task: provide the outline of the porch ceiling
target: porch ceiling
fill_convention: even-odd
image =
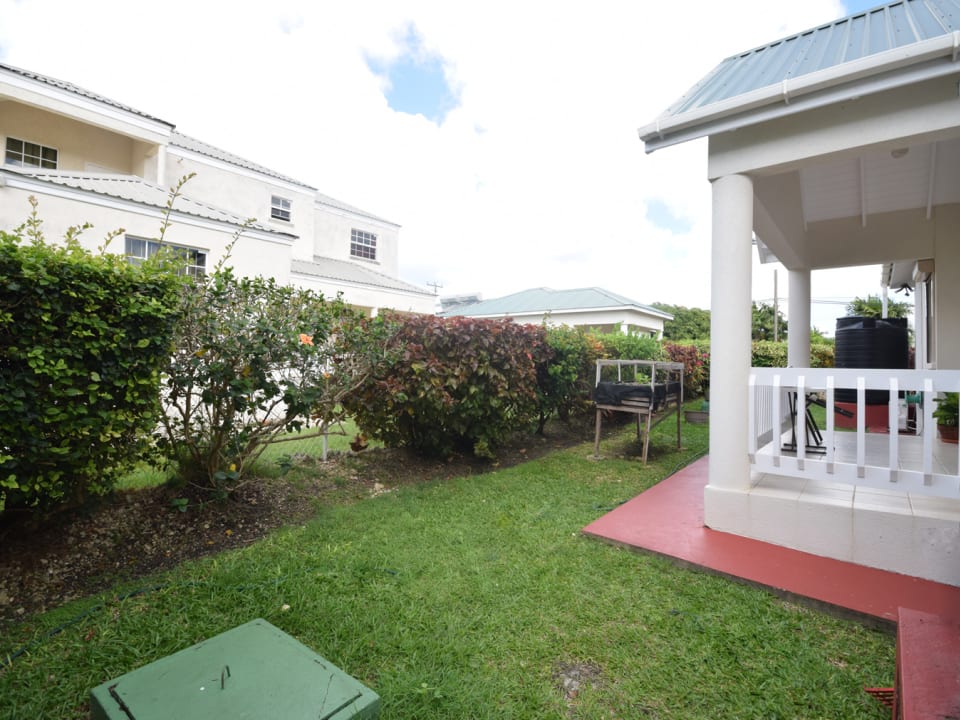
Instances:
[[[960,201],[960,138],[923,145],[905,146],[853,157],[828,160],[799,170],[803,219],[805,224],[847,217],[860,217],[864,225],[868,223],[870,216],[882,213],[921,208],[928,214],[935,205]]]
[[[756,200],[760,207],[755,222],[756,235],[772,254],[763,261],[780,261],[788,267],[812,269],[915,260],[927,256],[921,244],[905,246],[896,239],[925,237],[929,232],[929,221],[937,205],[960,203],[960,136],[931,142],[896,145],[812,159],[786,172],[755,177]],[[908,250],[914,254],[902,256]]]

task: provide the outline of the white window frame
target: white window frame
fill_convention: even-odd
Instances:
[[[42,144],[7,135],[5,143],[5,164],[17,167],[30,167],[56,170],[59,166],[59,149],[42,145]],[[20,143],[19,149],[11,149],[11,143]],[[53,158],[49,157],[52,152]]]
[[[376,261],[377,257],[377,235],[372,233],[354,228],[351,231],[351,236],[350,253],[351,257],[367,260]]]
[[[290,200],[281,196],[275,195],[271,195],[271,219],[287,222],[291,221],[291,215],[292,204]]]
[[[179,270],[179,274],[186,274],[196,277],[200,277],[206,274],[206,267],[207,251],[196,248],[166,243],[160,243],[155,240],[129,235],[125,235],[125,254],[129,263],[138,265],[159,252],[161,247],[167,248],[174,254],[186,259],[186,264]]]

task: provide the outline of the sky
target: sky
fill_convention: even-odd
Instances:
[[[654,119],[725,57],[878,4],[852,0],[695,0],[685,3],[621,0],[574,3],[568,0],[353,0],[346,2],[299,0],[163,0],[0,0],[0,62],[65,80],[175,124],[179,131],[301,180],[333,197],[400,224],[400,276],[442,296],[475,293],[490,299],[533,287],[561,289],[599,286],[645,304],[656,302],[709,308],[710,188],[706,178],[706,144],[702,139],[646,155],[636,130]],[[812,274],[813,324],[830,335],[850,298],[880,293],[878,266]],[[773,303],[773,266],[754,266],[754,300]],[[779,268],[778,300],[786,308],[787,271]]]

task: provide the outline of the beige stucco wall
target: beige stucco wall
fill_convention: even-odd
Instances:
[[[258,223],[279,232],[289,233],[298,236],[293,248],[294,257],[309,260],[314,255],[312,239],[315,232],[313,207],[314,193],[308,188],[287,183],[212,160],[205,159],[172,146],[168,150],[166,170],[167,184],[172,186],[181,178],[191,173],[196,173],[183,188],[183,193],[189,197],[229,211],[243,218],[255,218]],[[271,199],[274,194],[291,201],[291,218],[290,222],[271,219]]]
[[[398,277],[399,269],[398,255],[399,229],[396,225],[377,221],[362,215],[342,210],[317,202],[315,206],[315,233],[314,254],[321,256],[367,264],[373,269],[394,278]],[[350,254],[351,229],[356,229],[377,235],[377,257],[375,261],[353,258]]]
[[[615,310],[597,310],[577,312],[558,311],[534,315],[528,314],[520,315],[513,318],[518,323],[540,324],[545,322],[551,326],[567,326],[589,328],[607,332],[611,331],[620,332],[626,324],[629,331],[645,334],[654,333],[659,337],[663,330],[663,320],[637,311]]]
[[[4,147],[8,136],[58,149],[59,170],[83,172],[92,169],[101,172],[110,172],[126,174],[138,174],[137,169],[143,167],[143,157],[148,146],[119,134],[25,105],[7,102],[0,105],[0,131]]]
[[[24,222],[30,211],[28,197],[32,194],[39,199],[38,213],[43,222],[42,228],[48,242],[60,242],[68,228],[86,223],[94,225],[79,237],[83,246],[95,252],[109,232],[122,227],[128,235],[152,239],[159,234],[161,219],[160,210],[122,203],[104,205],[84,201],[80,192],[74,197],[58,197],[12,187],[0,187],[0,230],[10,231]],[[271,276],[281,283],[289,282],[291,254],[290,243],[268,241],[256,234],[246,234],[235,244],[229,263],[242,276]],[[179,220],[175,215],[165,237],[166,242],[198,249],[207,253],[207,267],[212,268],[224,255],[226,247],[232,238],[234,228],[186,218]],[[121,254],[125,251],[124,239],[121,235],[111,242],[109,250]]]

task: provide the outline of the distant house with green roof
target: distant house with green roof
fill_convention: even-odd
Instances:
[[[662,337],[664,322],[674,319],[671,314],[598,287],[563,290],[542,287],[522,291],[496,299],[482,300],[468,304],[459,303],[452,307],[441,299],[444,308],[440,315],[446,317],[461,316],[479,318],[508,318],[520,323],[559,325],[590,328],[605,332],[620,332]]]

